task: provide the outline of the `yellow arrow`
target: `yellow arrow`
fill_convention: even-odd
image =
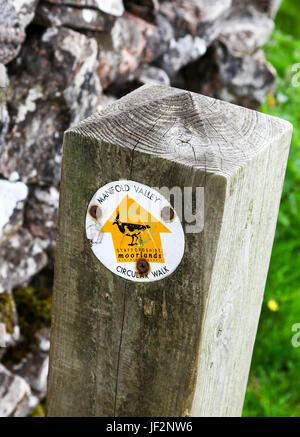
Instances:
[[[122,262],[135,262],[139,259],[144,258],[150,262],[165,263],[160,233],[170,233],[170,230],[156,218],[133,199],[126,195],[100,230],[102,232],[108,232],[112,234],[113,243],[117,261]]]

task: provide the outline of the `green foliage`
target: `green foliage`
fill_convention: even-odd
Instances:
[[[12,334],[14,329],[15,308],[13,300],[11,296],[6,292],[4,292],[0,294],[0,323],[4,323],[5,324],[6,332]]]
[[[45,411],[44,407],[40,402],[34,409],[30,415],[30,417],[45,417]]]
[[[2,363],[9,366],[14,364],[18,364],[28,353],[34,351],[37,346],[37,342],[36,333],[46,327],[50,327],[51,319],[51,306],[52,296],[50,291],[44,288],[25,287],[27,288],[15,290],[14,297],[16,304],[19,321],[20,329],[22,337],[22,341],[15,346],[7,349],[1,360]]]
[[[261,317],[254,352],[243,414],[245,416],[300,416],[300,348],[292,347],[291,340],[293,333],[291,329],[293,324],[300,323],[300,240],[299,236],[300,212],[300,82],[298,87],[293,86],[292,79],[296,72],[292,70],[292,66],[300,62],[300,9],[294,0],[284,0],[276,21],[276,29],[265,49],[267,58],[276,69],[278,74],[278,87],[275,96],[269,96],[262,108],[263,112],[286,119],[293,124],[294,130],[280,210]],[[271,299],[278,303],[278,311],[269,310],[268,303]]]
[[[278,15],[276,18],[276,25],[283,33],[293,35],[296,39],[300,39],[299,18],[300,13],[299,12],[299,4],[297,0],[282,0],[280,10]]]
[[[51,322],[51,292],[45,288],[26,287],[28,288],[18,289],[14,292],[14,296],[17,308],[22,335],[23,335],[26,341],[30,342],[34,342],[36,332],[45,327],[49,327]]]

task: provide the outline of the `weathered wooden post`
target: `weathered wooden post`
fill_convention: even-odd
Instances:
[[[289,123],[257,112],[178,89],[154,85],[142,87],[66,132],[64,142],[59,221],[59,236],[57,242],[48,400],[48,416],[237,416],[241,412],[269,263],[292,129]],[[152,271],[148,271],[149,264],[145,258],[137,269],[118,269],[118,264],[131,266],[120,261],[118,248],[125,244],[138,252],[146,240],[140,236],[149,231],[154,222],[135,231],[122,218],[115,192],[122,190],[120,200],[134,196],[134,182],[136,186],[163,187],[204,187],[204,226],[202,231],[182,234],[176,224],[157,216],[157,226],[165,226],[161,240],[167,264],[171,251],[179,264],[172,274],[162,274],[162,279],[151,281],[154,267],[163,265],[150,262]],[[94,224],[96,229],[91,246],[85,229]],[[154,191],[141,193],[154,203]],[[180,263],[183,239],[185,243],[183,258]],[[112,215],[108,221],[105,213],[110,209]],[[178,241],[178,247],[174,246],[173,233]],[[144,281],[138,280],[142,270]],[[155,207],[150,212],[155,217]]]

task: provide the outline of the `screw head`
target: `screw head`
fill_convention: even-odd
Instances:
[[[136,267],[139,277],[143,277],[145,276],[149,273],[150,269],[150,265],[148,261],[144,259],[139,259],[136,263]]]
[[[102,214],[102,212],[99,206],[97,205],[92,205],[89,209],[89,213],[92,218],[97,221],[101,218]]]
[[[173,208],[166,206],[161,210],[161,218],[166,222],[170,222],[174,219],[175,215],[175,212]]]

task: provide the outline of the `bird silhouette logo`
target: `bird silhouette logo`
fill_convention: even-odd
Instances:
[[[120,214],[118,211],[116,218],[113,223],[113,225],[117,225],[118,228],[121,233],[129,237],[131,237],[131,242],[127,244],[130,246],[137,246],[138,244],[138,238],[140,234],[144,233],[145,230],[151,228],[151,226],[149,225],[141,224],[129,223],[121,222],[120,219]]]
[[[100,231],[102,233],[110,233],[112,238],[117,261],[122,262],[134,262],[142,256],[152,262],[160,263],[164,262],[164,253],[160,233],[171,233],[171,231],[159,220],[133,199],[127,195],[122,200],[103,225]]]

